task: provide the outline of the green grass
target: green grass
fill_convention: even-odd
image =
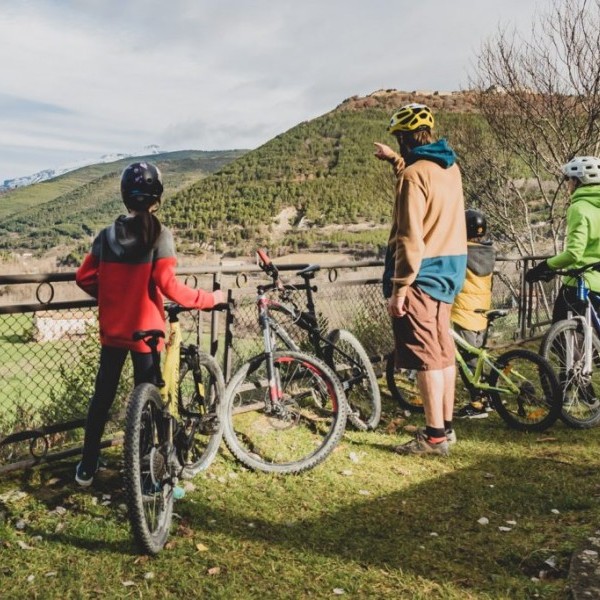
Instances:
[[[574,431],[559,423],[542,435],[527,435],[511,431],[494,415],[483,421],[455,423],[459,442],[448,459],[401,457],[390,451],[394,445],[409,438],[403,426],[423,424],[419,417],[403,423],[399,413],[387,398],[384,421],[378,432],[363,433],[348,431],[339,447],[320,467],[300,476],[277,477],[243,470],[224,449],[210,470],[194,480],[195,489],[176,505],[177,516],[169,545],[157,558],[139,557],[133,544],[123,506],[120,448],[108,453],[109,467],[100,473],[92,491],[81,491],[71,483],[76,459],[4,476],[0,483],[0,582],[4,598],[166,598],[177,597],[238,598],[332,598],[342,589],[346,598],[559,599],[566,598],[566,576],[571,553],[580,541],[596,529],[600,516],[598,430]],[[557,568],[552,570],[543,562],[556,556]],[[22,498],[6,495],[11,491],[25,493]],[[490,520],[488,526],[477,523],[482,516]]]

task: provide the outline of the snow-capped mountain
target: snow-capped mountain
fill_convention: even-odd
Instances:
[[[93,158],[72,163],[56,169],[45,169],[34,174],[17,178],[4,180],[0,187],[0,192],[27,186],[36,183],[49,180],[74,170],[94,164],[114,162],[123,159],[135,156],[144,156],[153,155],[161,153],[161,149],[156,145],[148,145],[138,152],[127,154],[118,153],[102,155],[100,158]]]

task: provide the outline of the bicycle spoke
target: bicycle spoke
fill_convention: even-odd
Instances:
[[[557,419],[560,411],[560,393],[556,377],[547,361],[535,353],[520,349],[507,352],[496,360],[490,377],[491,393],[496,410],[509,426],[524,431],[543,431]]]
[[[132,392],[127,409],[124,445],[124,472],[125,488],[129,514],[135,539],[144,552],[155,554],[161,550],[168,538],[174,501],[167,429],[160,394],[157,388],[150,384],[139,384]]]
[[[592,344],[592,372],[587,372],[585,364],[585,341],[581,322],[566,320],[555,324],[549,331],[542,345],[542,352],[550,362],[559,379],[563,400],[562,412],[561,417],[570,426],[581,429],[593,427],[600,422],[600,341],[593,333]]]

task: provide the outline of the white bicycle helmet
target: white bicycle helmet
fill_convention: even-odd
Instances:
[[[574,177],[579,179],[583,185],[594,184],[600,184],[600,158],[592,156],[583,156],[581,157],[575,157],[569,162],[562,166],[562,172],[565,177]]]

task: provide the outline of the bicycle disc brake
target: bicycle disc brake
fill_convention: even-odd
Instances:
[[[267,418],[269,423],[273,429],[282,430],[286,430],[296,426],[300,418],[300,407],[297,401],[293,398],[287,397],[273,405],[267,415]]]

